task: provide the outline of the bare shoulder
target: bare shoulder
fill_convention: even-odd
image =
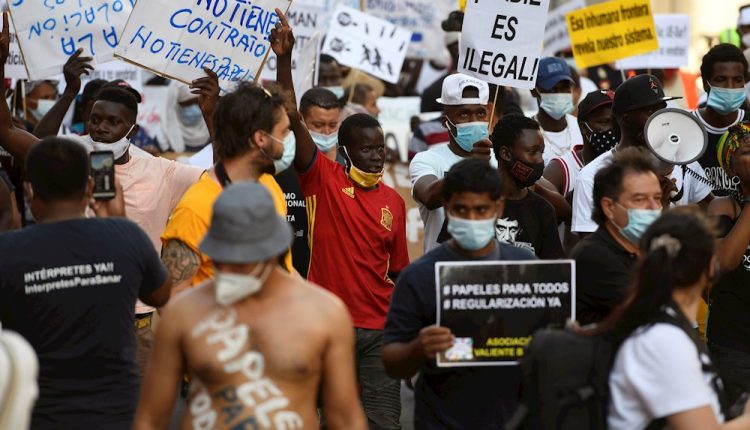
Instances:
[[[350,319],[349,314],[347,309],[343,302],[335,295],[324,288],[299,277],[285,274],[291,282],[296,287],[295,292],[306,303],[306,307],[316,310],[321,316],[339,321],[343,318]]]

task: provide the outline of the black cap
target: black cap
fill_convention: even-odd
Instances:
[[[597,90],[589,93],[581,100],[578,106],[578,120],[585,120],[586,116],[599,107],[612,105],[614,97],[614,92],[610,90]]]
[[[627,80],[616,89],[612,109],[613,113],[620,114],[663,102],[681,98],[679,97],[666,97],[662,85],[658,78],[649,74],[635,76]]]

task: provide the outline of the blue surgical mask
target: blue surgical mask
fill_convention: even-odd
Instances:
[[[745,88],[732,89],[717,87],[711,87],[708,96],[707,105],[717,112],[724,115],[737,111],[744,102],[746,98]]]
[[[496,218],[485,219],[481,220],[469,220],[455,217],[449,215],[447,228],[449,232],[463,250],[475,251],[484,248],[495,236],[495,226]]]
[[[186,126],[192,126],[196,125],[203,120],[203,116],[201,111],[199,105],[195,104],[191,104],[180,108],[180,119],[182,123]]]
[[[310,131],[310,134],[315,144],[316,144],[320,151],[327,152],[333,149],[337,145],[338,141],[338,134],[334,133],[327,135],[320,133]]]
[[[34,109],[30,109],[30,110],[36,119],[40,119],[44,117],[51,109],[55,105],[56,101],[55,100],[39,99],[37,101],[37,107]]]
[[[544,110],[549,116],[556,120],[563,118],[567,114],[573,111],[573,98],[571,93],[541,93],[540,96],[541,99],[540,104],[540,108]]]
[[[296,152],[296,139],[294,133],[289,132],[283,142],[284,149],[281,158],[277,160],[273,160],[274,163],[275,173],[277,175],[281,173],[290,167],[295,158]],[[278,140],[274,138],[274,140]]]
[[[341,86],[330,86],[328,87],[323,87],[326,89],[332,92],[333,92],[337,99],[343,99],[345,95],[345,91],[343,87]]]
[[[635,209],[625,208],[617,202],[616,204],[626,210],[628,215],[628,224],[624,227],[620,227],[615,224],[623,237],[633,244],[637,244],[642,236],[651,224],[662,215],[662,209]]]
[[[474,144],[477,142],[488,138],[488,122],[474,122],[458,124],[453,124],[450,120],[446,118],[449,125],[453,126],[457,130],[455,135],[451,132],[449,126],[449,131],[451,135],[456,141],[456,142],[465,152],[471,152]]]

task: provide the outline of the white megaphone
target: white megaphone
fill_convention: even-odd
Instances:
[[[707,149],[708,139],[706,130],[694,116],[684,110],[672,108],[665,108],[654,113],[648,120],[644,129],[644,134],[647,145],[656,156],[662,161],[670,164],[687,165],[699,159]]]

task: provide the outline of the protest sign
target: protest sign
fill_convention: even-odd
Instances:
[[[79,48],[83,48],[83,56],[92,56],[94,64],[104,63],[113,59],[113,53],[119,42],[118,38],[133,7],[135,0],[50,0],[43,1],[20,0],[10,0],[9,8],[27,70],[30,79],[42,79],[61,72],[63,66],[70,56]]]
[[[101,79],[109,81],[120,79],[125,81],[133,88],[140,92],[143,90],[143,69],[131,64],[124,62],[115,60],[102,64],[96,65],[95,70],[90,70],[88,74],[81,75],[81,92],[90,80]],[[64,91],[66,85],[64,75],[60,74],[53,77],[58,83],[58,89],[60,92]]]
[[[9,20],[9,33],[10,37],[9,46],[9,54],[5,64],[5,78],[9,79],[13,82],[20,79],[28,79],[28,76],[16,35],[12,24]]]
[[[332,56],[340,63],[363,71],[391,83],[397,83],[412,33],[386,21],[340,4],[333,13],[324,45],[321,52]]]
[[[161,113],[165,111],[165,106],[167,102],[168,86],[153,86],[145,85],[141,93],[142,101],[138,108],[137,124],[146,131],[149,136],[157,136],[161,128]]]
[[[656,14],[654,19],[659,48],[649,53],[620,60],[616,62],[616,69],[678,68],[688,65],[690,40],[690,19],[689,15],[673,14]]]
[[[658,44],[650,0],[617,0],[599,4],[575,11],[565,15],[571,40],[572,49],[576,62],[576,66],[581,69],[611,62],[624,58],[649,52],[658,49]]]
[[[513,2],[489,0],[474,0],[467,3],[464,21],[462,35],[458,70],[487,82],[524,89],[531,89],[535,86],[538,64],[541,53],[545,22],[550,0],[533,0]]]
[[[570,37],[568,31],[565,15],[572,11],[585,8],[586,4],[584,0],[571,0],[564,4],[549,12],[545,29],[542,56],[553,56],[558,52],[568,50],[571,46]]]
[[[402,162],[408,162],[408,146],[412,133],[410,121],[412,117],[420,114],[420,97],[380,97],[376,100],[379,111],[378,119],[383,130],[386,146],[390,149],[394,149],[398,151],[399,157]]]
[[[268,38],[271,30],[279,20],[274,8],[287,11],[291,0],[254,0],[254,2],[221,0],[150,0],[137,3],[124,29],[121,42],[116,51],[116,56],[165,76],[189,84],[192,80],[205,76],[203,68],[207,67],[217,73],[221,82],[225,86],[232,82],[251,80],[256,78],[270,49]]]
[[[566,320],[574,318],[575,290],[575,263],[571,260],[559,261],[523,261],[443,262],[435,264],[437,299],[437,325],[449,328],[455,337],[453,347],[437,356],[437,363],[439,367],[465,366],[515,365],[521,359],[534,331],[552,324],[564,324]]]
[[[292,69],[295,91],[298,99],[309,89],[314,85],[317,68],[317,63],[319,42],[323,34],[317,30],[325,27],[324,21],[328,19],[324,8],[313,5],[313,6],[295,1],[285,15],[294,33],[295,43],[292,55]],[[274,53],[270,52],[265,65],[262,70],[260,80],[265,81],[277,81],[277,59]]]
[[[442,58],[444,49],[444,32],[441,27],[441,23],[456,7],[456,0],[366,0],[365,5],[365,13],[384,19],[397,26],[413,32],[407,55],[410,58],[433,59]],[[357,7],[360,0],[354,0],[350,6]]]

